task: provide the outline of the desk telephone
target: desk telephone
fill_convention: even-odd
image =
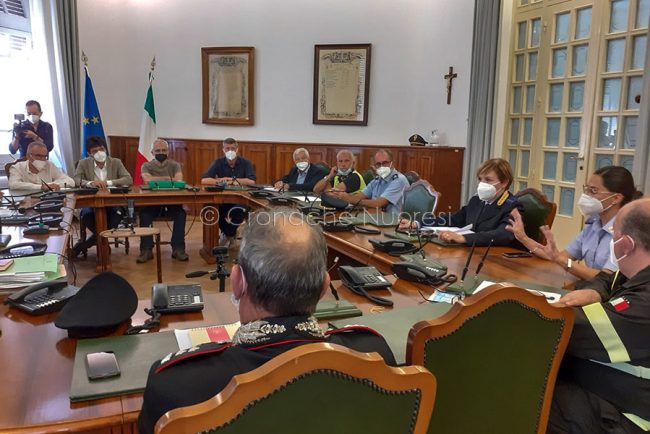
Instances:
[[[0,259],[8,259],[24,257],[31,256],[36,256],[45,254],[47,250],[47,244],[40,242],[33,241],[35,242],[27,242],[11,245],[0,250]]]
[[[27,287],[9,296],[3,303],[17,308],[33,315],[39,315],[58,311],[79,291],[79,287],[68,285],[67,278],[63,277],[58,279],[38,283]]]
[[[203,310],[204,305],[201,288],[200,284],[178,285],[169,285],[161,283],[155,283],[152,288],[152,306],[158,313],[177,313],[199,311]]]
[[[383,289],[387,289],[391,287],[391,283],[374,267],[370,266],[364,267],[340,266],[338,269],[339,275],[344,285],[356,294],[361,295],[378,304],[386,306],[393,306],[392,300],[368,294],[367,290]]]
[[[392,270],[398,278],[419,283],[436,284],[446,281],[444,277],[448,271],[447,267],[439,262],[429,259],[424,258],[420,255],[415,254],[413,255],[403,255],[399,258],[403,260],[391,265]]]

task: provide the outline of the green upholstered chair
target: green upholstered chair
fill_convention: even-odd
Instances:
[[[553,202],[549,202],[545,195],[538,190],[533,188],[526,188],[515,195],[524,208],[524,212],[522,216],[526,234],[531,238],[539,242],[543,242],[544,237],[539,228],[544,225],[552,226],[557,209],[557,205]]]
[[[440,196],[440,193],[433,188],[430,183],[425,180],[419,180],[408,186],[404,192],[404,202],[402,208],[402,214],[407,215],[412,219],[421,221],[423,215],[429,215],[434,213]]]
[[[390,368],[377,353],[359,353],[337,345],[320,343],[300,346],[280,355],[253,371],[235,376],[224,390],[214,397],[202,403],[169,411],[156,423],[156,434],[205,432],[216,433],[307,433],[311,434],[352,433],[426,433],[435,397],[435,378],[422,367]]]
[[[455,305],[448,313],[436,319],[417,323],[410,331],[407,346],[407,364],[423,365],[435,375],[438,385],[436,404],[429,426],[429,433],[444,434],[478,434],[511,433],[522,434],[545,434],[556,376],[573,326],[574,315],[571,308],[550,306],[544,298],[508,283],[497,283]]]

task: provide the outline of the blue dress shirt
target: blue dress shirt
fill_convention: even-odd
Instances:
[[[610,261],[609,246],[613,231],[614,217],[603,226],[599,218],[595,218],[591,220],[587,220],[585,228],[578,235],[566,248],[566,250],[570,256],[578,260],[583,260],[588,267],[596,269],[608,269],[614,271],[618,271],[618,266]]]
[[[385,178],[378,177],[373,180],[362,190],[362,194],[366,197],[372,199],[376,199],[382,197],[390,202],[386,207],[386,212],[398,215],[401,211],[403,200],[404,191],[409,184],[405,176],[396,170],[394,168],[389,175]]]

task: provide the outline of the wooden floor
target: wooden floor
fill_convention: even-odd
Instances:
[[[203,291],[218,292],[218,280],[210,280],[208,275],[198,278],[186,279],[185,274],[192,271],[213,270],[215,266],[206,264],[198,254],[202,244],[202,228],[198,217],[192,226],[193,217],[188,215],[186,227],[186,250],[190,258],[188,262],[181,262],[171,258],[171,245],[161,245],[162,259],[162,272],[163,282],[169,284],[191,282],[201,284]],[[150,298],[152,285],[156,282],[156,259],[143,264],[135,263],[139,253],[139,239],[132,239],[128,256],[125,252],[124,246],[111,246],[111,259],[113,271],[128,280],[136,290],[139,298]],[[76,285],[81,286],[96,274],[96,249],[93,247],[88,250],[88,257],[84,260],[82,256],[73,262],[77,274]],[[155,227],[161,228],[161,241],[169,241],[171,237],[171,222],[154,222]],[[229,270],[232,266],[232,261],[236,256],[238,247],[229,249],[229,261],[226,265]],[[75,241],[78,237],[78,227],[76,227],[73,237]],[[226,291],[230,290],[229,279],[226,279]]]

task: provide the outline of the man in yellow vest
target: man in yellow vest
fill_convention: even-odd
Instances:
[[[317,182],[314,187],[313,191],[319,193],[331,188],[341,191],[344,191],[351,194],[359,192],[365,188],[366,184],[363,177],[355,168],[355,158],[351,151],[347,150],[340,150],[337,154],[337,164],[333,166],[328,175]]]
[[[641,433],[650,431],[650,232],[647,225],[650,220],[650,199],[640,199],[625,205],[619,212],[613,227],[613,235],[610,245],[611,261],[619,264],[619,272],[612,274],[601,272],[595,278],[579,283],[579,288],[564,296],[560,301],[575,308],[576,317],[572,334],[557,381],[547,433]]]

